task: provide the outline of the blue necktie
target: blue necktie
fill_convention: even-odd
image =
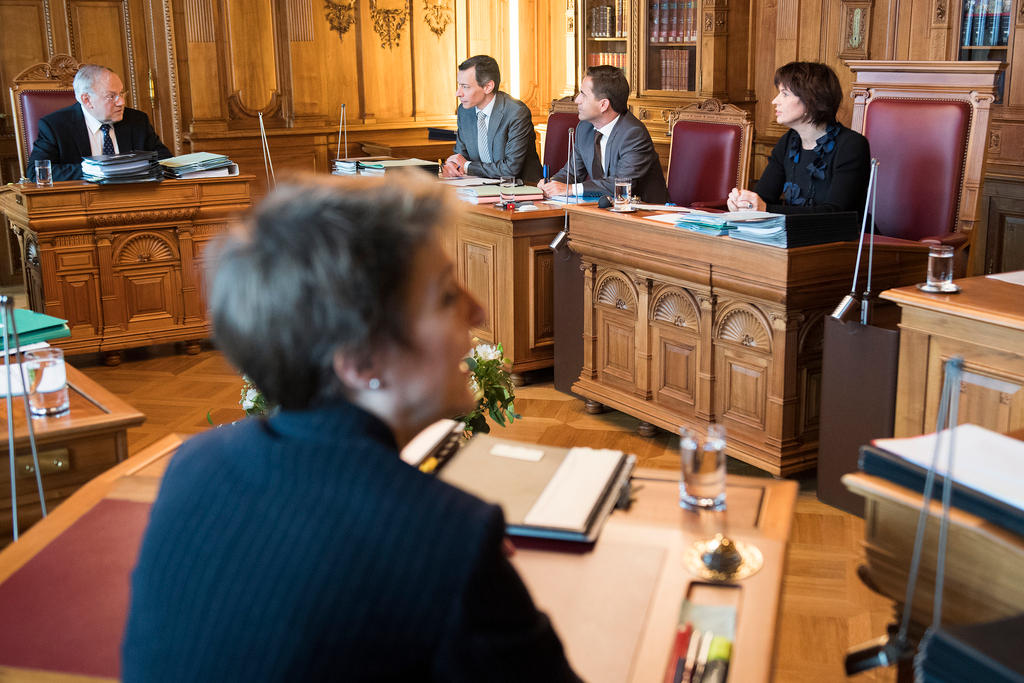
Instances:
[[[111,155],[115,154],[113,142],[110,133],[111,126],[105,123],[100,126],[103,136],[102,155]]]

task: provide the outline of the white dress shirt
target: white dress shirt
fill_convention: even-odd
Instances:
[[[89,137],[92,156],[103,155],[103,134],[100,128],[102,123],[94,117],[82,106],[82,110],[85,119]],[[114,147],[114,154],[120,153],[113,124],[111,124],[109,133]]]
[[[602,164],[605,177],[607,177],[608,159],[606,152],[607,145],[612,131],[619,119],[621,115],[617,115],[614,119],[604,126],[600,128],[595,129],[596,132],[602,134],[602,138],[600,142],[601,150]],[[571,186],[569,192],[574,195],[578,194],[582,195],[584,192],[583,183],[577,183]]]

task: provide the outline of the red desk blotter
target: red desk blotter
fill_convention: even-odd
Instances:
[[[129,603],[130,577],[149,515],[150,504],[117,500],[103,500],[79,519],[0,586],[0,665],[117,678],[120,674],[120,646]]]

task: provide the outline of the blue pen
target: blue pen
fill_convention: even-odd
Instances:
[[[546,163],[543,167],[543,179],[546,183],[549,179],[549,167]]]

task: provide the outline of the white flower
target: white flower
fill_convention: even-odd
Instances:
[[[483,360],[500,360],[502,355],[496,346],[487,344],[480,344],[475,347],[474,354]]]

